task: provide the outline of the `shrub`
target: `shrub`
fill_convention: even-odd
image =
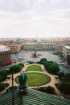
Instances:
[[[27,61],[27,63],[31,64],[35,63],[32,61]]]
[[[62,92],[62,93],[66,94],[70,94],[70,74],[68,74],[70,73],[66,74],[60,78],[61,80],[60,89]]]
[[[0,86],[0,91],[2,91],[7,87],[10,85],[7,83],[1,83]]]
[[[46,67],[44,68],[47,68],[47,64],[48,62],[46,58],[42,58],[38,63],[42,64]]]
[[[58,72],[58,75],[61,80],[64,76],[64,72]]]
[[[37,90],[41,90],[40,91],[52,94],[56,94],[54,88],[50,86],[46,87],[41,87]]]
[[[5,80],[7,76],[7,72],[4,70],[2,71],[0,71],[0,83]]]
[[[56,74],[59,72],[59,67],[57,63],[55,62],[49,61],[47,64],[47,69],[49,73]]]
[[[48,70],[49,73],[56,74],[59,72],[59,65],[55,62],[51,61],[47,61],[47,59],[46,58],[42,58],[38,63],[43,64],[46,70]]]
[[[53,87],[49,86],[48,86],[46,90],[47,93],[55,94],[55,91]]]
[[[70,81],[70,73],[68,73],[60,76],[61,78],[60,77],[61,81],[68,82]]]
[[[60,89],[62,93],[66,94],[70,94],[70,83],[62,82],[61,83],[60,88],[58,89]]]

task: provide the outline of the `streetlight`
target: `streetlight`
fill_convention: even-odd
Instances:
[[[15,105],[15,99],[14,95],[15,97],[14,85],[14,74],[20,72],[24,65],[20,63],[21,64],[17,64],[13,65],[10,69],[10,71],[12,78],[12,105]]]
[[[12,105],[15,105],[14,100],[15,102],[14,94],[15,96],[14,91],[14,87],[13,89],[14,85],[14,75],[12,71]]]

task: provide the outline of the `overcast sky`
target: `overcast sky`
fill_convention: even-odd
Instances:
[[[39,37],[43,38],[60,36],[64,37],[63,36],[67,37],[65,36],[70,36],[70,0],[0,0],[0,37],[30,37],[39,38]]]

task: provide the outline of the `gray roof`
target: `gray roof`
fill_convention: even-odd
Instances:
[[[15,105],[70,105],[70,100],[65,99],[61,97],[49,94],[41,92],[36,90],[30,89],[28,89],[28,94],[24,96],[20,96],[16,90],[14,92]],[[11,91],[8,91],[8,92],[1,96],[0,97],[0,105],[12,105],[12,96],[10,95],[12,95]]]

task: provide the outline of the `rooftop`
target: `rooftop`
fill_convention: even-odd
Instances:
[[[63,98],[58,96],[52,95],[45,93],[35,90],[31,89],[28,89],[28,94],[25,96],[19,96],[17,91],[14,92],[15,96],[14,94],[15,98],[14,96],[15,101],[15,105],[70,105],[70,100],[66,99]],[[1,96],[0,97],[0,105],[11,105],[12,103],[12,99],[11,94],[12,96],[10,89],[8,92]]]
[[[70,46],[64,46],[65,48],[70,50]]]
[[[4,45],[0,45],[0,52],[9,51],[11,49],[9,47]]]

